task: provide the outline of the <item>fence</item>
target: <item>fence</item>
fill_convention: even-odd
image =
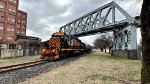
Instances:
[[[38,55],[40,51],[40,49],[32,49],[34,48],[30,49],[2,49],[1,47],[0,52],[0,58],[5,58],[14,57],[25,56]]]

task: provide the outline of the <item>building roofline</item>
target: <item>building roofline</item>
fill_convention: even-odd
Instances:
[[[17,11],[19,12],[27,14],[27,12],[20,10]]]
[[[40,38],[31,36],[28,36],[20,35],[15,36],[18,38],[16,39],[23,39],[36,40],[42,40]]]

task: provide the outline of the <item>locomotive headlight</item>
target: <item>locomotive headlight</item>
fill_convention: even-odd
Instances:
[[[55,52],[55,49],[52,51]]]

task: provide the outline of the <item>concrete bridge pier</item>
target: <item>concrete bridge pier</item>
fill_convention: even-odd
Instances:
[[[139,59],[141,58],[139,54],[140,54],[138,50],[137,43],[137,26],[133,24],[131,25],[129,25],[124,28],[120,30],[115,32],[114,35],[114,39],[112,53],[111,55],[113,56],[117,56],[130,59]]]

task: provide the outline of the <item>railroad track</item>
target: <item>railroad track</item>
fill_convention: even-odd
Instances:
[[[25,63],[13,65],[8,66],[0,67],[0,74],[3,73],[10,72],[16,70],[22,69],[34,66],[39,65],[46,63],[48,62],[46,61],[36,61],[32,62]]]

